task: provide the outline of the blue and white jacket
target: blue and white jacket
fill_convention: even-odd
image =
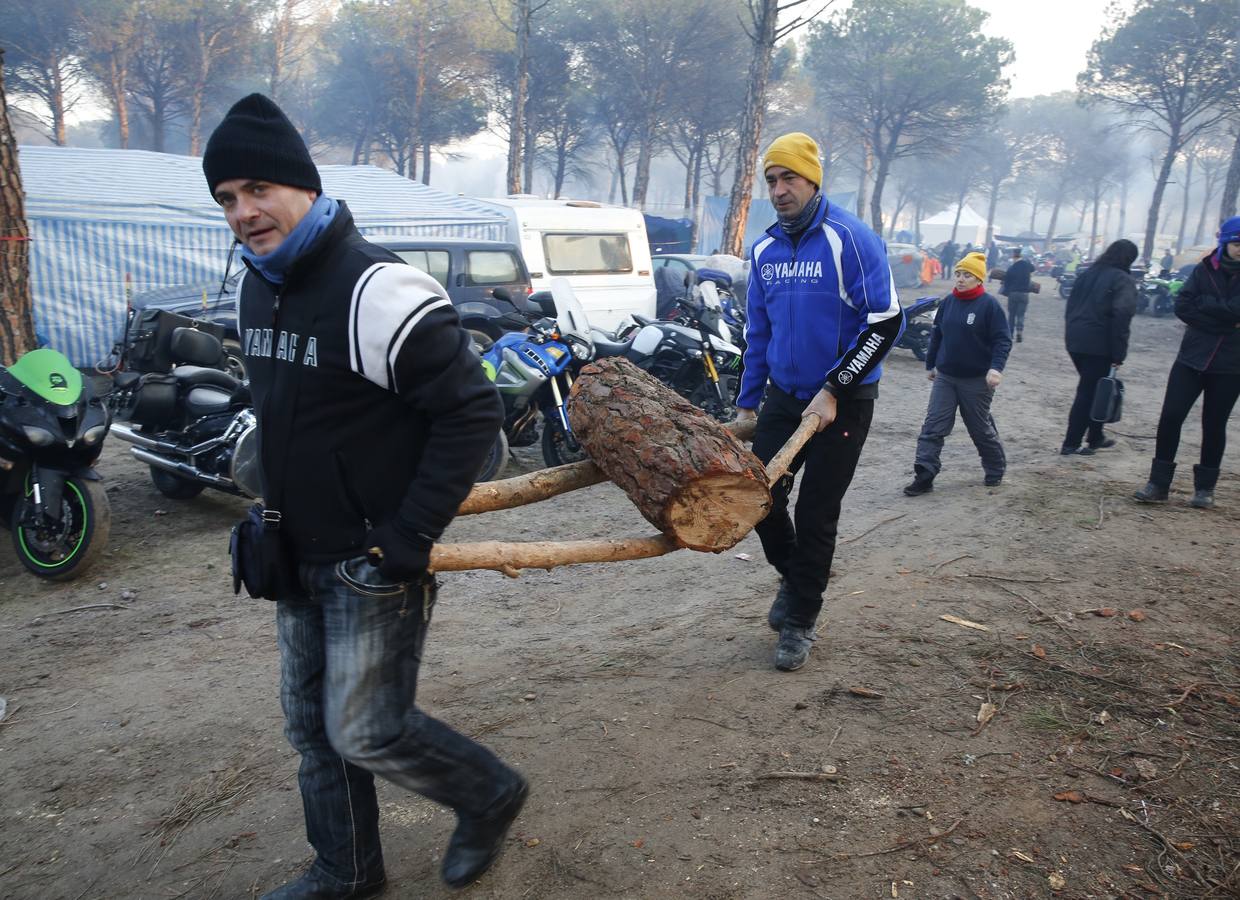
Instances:
[[[903,331],[904,319],[882,239],[858,218],[822,199],[817,215],[796,244],[776,223],[753,245],[748,290],[744,371],[737,406],[748,409],[757,408],[768,379],[783,391],[806,401],[823,388],[838,396],[874,396],[883,360]]]

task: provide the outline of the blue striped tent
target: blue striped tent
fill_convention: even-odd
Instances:
[[[90,366],[105,358],[123,329],[128,295],[152,289],[221,278],[232,237],[221,212],[208,195],[199,158],[141,151],[22,146],[19,156],[31,236],[31,277],[36,329],[78,366]],[[434,236],[505,240],[507,219],[481,203],[434,190],[376,166],[320,166],[326,195],[347,201],[362,233],[379,237]]]

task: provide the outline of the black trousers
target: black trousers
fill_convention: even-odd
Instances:
[[[1029,303],[1029,294],[1025,292],[1013,292],[1008,295],[1008,304],[1009,324],[1013,334],[1023,331],[1026,313]]]
[[[1109,374],[1112,361],[1106,356],[1073,352],[1069,354],[1079,374],[1079,379],[1073,404],[1070,411],[1067,430],[1063,443],[1065,447],[1079,448],[1088,431],[1088,443],[1094,447],[1104,440],[1103,425],[1092,421],[1090,414],[1099,381]]]
[[[1202,442],[1200,462],[1202,467],[1216,469],[1220,467],[1226,444],[1226,429],[1230,415],[1240,393],[1240,374],[1216,374],[1200,372],[1178,361],[1173,364],[1170,372],[1157,432],[1155,459],[1173,463],[1177,454],[1182,427],[1197,398],[1204,393],[1202,416]]]
[[[812,627],[822,607],[834,553],[842,500],[852,479],[871,424],[875,401],[840,398],[835,422],[809,441],[794,461],[789,473],[772,488],[773,504],[770,514],[756,527],[767,561],[785,577],[794,597],[788,612],[787,623],[801,627]],[[756,426],[752,450],[764,464],[769,462],[801,423],[801,413],[808,404],[770,384]],[[787,509],[795,475],[803,469],[801,489],[795,508],[795,524]]]

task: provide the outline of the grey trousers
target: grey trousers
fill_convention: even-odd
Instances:
[[[915,464],[936,476],[941,469],[940,456],[944,441],[954,428],[957,408],[979,453],[985,476],[1003,476],[1006,466],[1005,453],[999,438],[997,426],[990,411],[994,391],[986,385],[985,376],[970,378],[959,378],[943,374],[940,370],[933,384],[925,420],[917,444]]]

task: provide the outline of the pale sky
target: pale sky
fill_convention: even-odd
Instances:
[[[1006,38],[1013,44],[1017,60],[1006,72],[1011,82],[1010,97],[1022,98],[1064,90],[1074,90],[1076,76],[1084,67],[1088,50],[1099,36],[1106,18],[1105,12],[1110,0],[973,0],[969,3],[991,14],[983,31],[989,36]]]

